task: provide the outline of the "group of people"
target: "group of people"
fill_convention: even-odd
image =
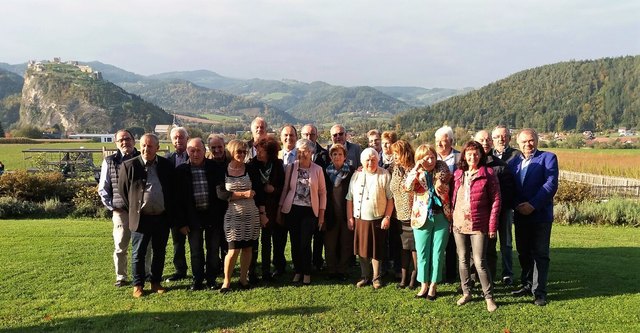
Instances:
[[[251,124],[252,139],[247,142],[235,139],[225,144],[224,137],[212,133],[207,139],[190,138],[185,128],[173,128],[170,135],[175,151],[165,157],[158,156],[159,142],[155,134],[144,134],[140,140],[140,151],[136,150],[134,137],[128,130],[119,130],[116,135],[117,152],[103,160],[99,192],[105,206],[113,212],[114,260],[117,286],[127,286],[127,247],[132,244],[133,297],[142,297],[145,281],[150,281],[152,292],[165,293],[162,283],[166,247],[170,233],[173,244],[175,273],[167,279],[173,281],[186,278],[188,267],[184,248],[189,244],[193,290],[218,289],[222,294],[231,291],[231,279],[239,256],[240,260],[239,288],[251,288],[258,280],[257,255],[261,253],[261,280],[268,281],[279,278],[287,272],[285,249],[289,238],[293,270],[291,282],[309,286],[314,270],[326,269],[329,278],[346,281],[350,267],[359,265],[361,274],[355,286],[381,288],[387,270],[397,274],[399,288],[420,288],[414,297],[436,300],[438,284],[460,280],[460,306],[472,301],[472,289],[478,281],[489,312],[498,309],[493,297],[494,279],[511,286],[514,278],[512,263],[512,225],[515,225],[515,241],[521,268],[520,285],[513,295],[533,295],[535,305],[546,306],[550,237],[553,214],[553,199],[558,185],[558,164],[555,154],[538,150],[538,136],[534,129],[522,129],[516,137],[520,150],[510,147],[511,133],[505,126],[498,126],[491,131],[480,131],[458,151],[453,148],[454,132],[446,125],[435,132],[435,144],[422,144],[414,149],[408,141],[399,139],[395,132],[372,130],[367,133],[369,148],[348,141],[345,127],[336,123],[330,130],[332,143],[325,149],[318,142],[318,129],[310,123],[298,130],[288,124],[280,130],[280,140],[268,135],[266,121],[258,116]],[[497,247],[499,239],[502,268],[498,278]],[[224,273],[222,285],[217,284],[216,277]]]

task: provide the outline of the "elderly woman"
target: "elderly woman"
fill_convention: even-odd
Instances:
[[[493,312],[498,308],[493,298],[493,282],[487,266],[486,254],[489,238],[495,238],[499,219],[501,201],[499,183],[491,168],[486,167],[486,154],[481,144],[475,141],[469,141],[463,147],[458,167],[454,175],[455,183],[453,193],[453,228],[459,263],[459,271],[463,296],[457,301],[457,305],[463,305],[471,301],[471,282],[469,270],[469,262],[472,252],[474,265],[481,283],[488,311]]]
[[[354,242],[354,253],[359,256],[362,278],[355,286],[362,287],[372,283],[374,288],[378,289],[382,287],[380,262],[384,260],[386,249],[386,237],[391,221],[391,214],[393,210],[393,197],[390,187],[391,175],[384,169],[378,166],[378,154],[374,148],[366,148],[361,154],[360,159],[363,166],[362,171],[356,171],[352,177],[346,198],[347,202],[347,213],[350,231],[355,229]]]
[[[218,198],[228,201],[228,207],[224,217],[224,231],[229,250],[224,260],[224,282],[219,292],[225,293],[230,291],[230,280],[239,254],[240,256],[240,277],[239,282],[242,288],[246,289],[250,287],[247,277],[252,255],[252,247],[257,246],[257,241],[260,231],[260,227],[265,225],[268,221],[265,210],[264,202],[263,187],[255,170],[249,167],[244,163],[248,148],[245,142],[238,140],[233,140],[228,143],[227,148],[232,157],[225,170],[224,183],[217,186]]]
[[[392,175],[390,187],[393,194],[395,207],[392,219],[392,227],[394,223],[400,231],[401,247],[401,279],[398,288],[404,288],[408,286],[411,289],[415,288],[415,282],[417,275],[417,257],[413,233],[411,226],[411,212],[413,201],[413,194],[405,190],[406,179],[410,170],[414,167],[414,150],[408,142],[403,140],[399,140],[391,145],[390,150],[392,153],[394,160],[388,170]],[[413,264],[413,269],[411,272],[411,261]]]
[[[336,144],[331,146],[329,153],[332,162],[327,166],[325,176],[327,192],[327,205],[324,240],[325,248],[325,253],[328,274],[330,278],[341,280],[346,279],[347,270],[353,251],[353,231],[349,229],[347,218],[345,197],[349,188],[349,184],[354,171],[354,168],[345,163],[347,152],[345,147],[341,144]]]
[[[267,137],[258,140],[254,145],[256,148],[256,156],[250,160],[249,165],[251,168],[257,170],[265,197],[265,203],[266,215],[269,221],[266,226],[262,227],[260,240],[261,244],[261,272],[263,281],[269,281],[273,279],[271,273],[271,253],[273,247],[273,263],[275,270],[277,276],[284,272],[286,266],[285,251],[287,232],[283,225],[276,223],[277,219],[278,206],[284,183],[284,174],[283,161],[277,157],[280,149],[278,141],[272,137]],[[257,256],[254,255],[250,269],[250,277],[255,274],[255,269],[257,265]]]
[[[284,188],[279,203],[279,212],[285,214],[284,220],[290,232],[291,248],[291,254],[295,272],[293,282],[297,283],[302,279],[303,285],[309,285],[311,281],[311,267],[312,259],[311,242],[314,231],[318,228],[322,228],[324,224],[324,218],[326,206],[326,185],[322,168],[311,161],[315,148],[315,143],[307,139],[301,139],[296,142],[297,160],[286,166]]]
[[[437,160],[437,155],[433,146],[424,143],[415,150],[415,165],[406,177],[405,189],[413,192],[413,202],[411,216],[411,225],[413,230],[417,255],[417,279],[421,284],[421,288],[415,297],[422,298],[432,301],[436,299],[437,285],[443,280],[444,253],[449,237],[449,224],[451,208],[450,201],[450,192],[452,176],[446,163]]]

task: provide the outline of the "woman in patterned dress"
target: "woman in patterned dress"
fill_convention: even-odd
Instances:
[[[224,233],[229,246],[229,250],[224,261],[224,281],[220,292],[225,293],[230,291],[230,281],[239,254],[240,256],[240,286],[245,289],[250,288],[248,280],[248,271],[252,255],[252,247],[257,246],[257,240],[259,236],[261,225],[265,226],[268,221],[265,211],[263,191],[259,176],[255,170],[247,166],[244,161],[248,150],[247,144],[239,140],[231,140],[226,147],[232,157],[226,169],[224,183],[217,186],[218,197],[229,202],[224,218]]]
[[[405,190],[404,186],[408,173],[415,165],[414,158],[414,151],[410,144],[404,140],[399,140],[392,144],[389,149],[393,157],[394,161],[388,169],[392,176],[390,186],[392,192],[394,196],[394,204],[395,208],[392,217],[392,227],[395,223],[397,228],[401,230],[400,236],[401,242],[401,279],[398,288],[404,288],[408,286],[411,290],[415,288],[415,282],[417,275],[417,257],[413,232],[411,225],[411,212],[413,201],[413,194]],[[413,262],[413,270],[411,270],[411,262]]]

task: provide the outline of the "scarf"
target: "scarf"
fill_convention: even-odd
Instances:
[[[334,186],[335,187],[341,186],[340,185],[342,180],[343,180],[349,175],[350,171],[350,167],[345,162],[340,170],[336,170],[334,165],[332,162],[326,169],[326,171],[330,179]]]
[[[259,169],[260,174],[261,176],[261,180],[262,184],[266,184],[269,183],[269,180],[272,169],[272,165],[273,166],[271,162],[267,162],[265,165],[260,162],[262,165]]]
[[[439,197],[437,197],[434,185],[432,176],[429,172],[425,172],[425,176],[427,184],[428,199],[427,206],[427,217],[429,220],[433,220],[433,206],[434,204],[439,207],[442,207],[442,202]]]

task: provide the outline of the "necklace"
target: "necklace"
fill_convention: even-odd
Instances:
[[[243,169],[244,167],[244,165],[243,165],[240,167],[235,168],[231,166],[231,164],[228,165],[229,170],[238,171]]]

